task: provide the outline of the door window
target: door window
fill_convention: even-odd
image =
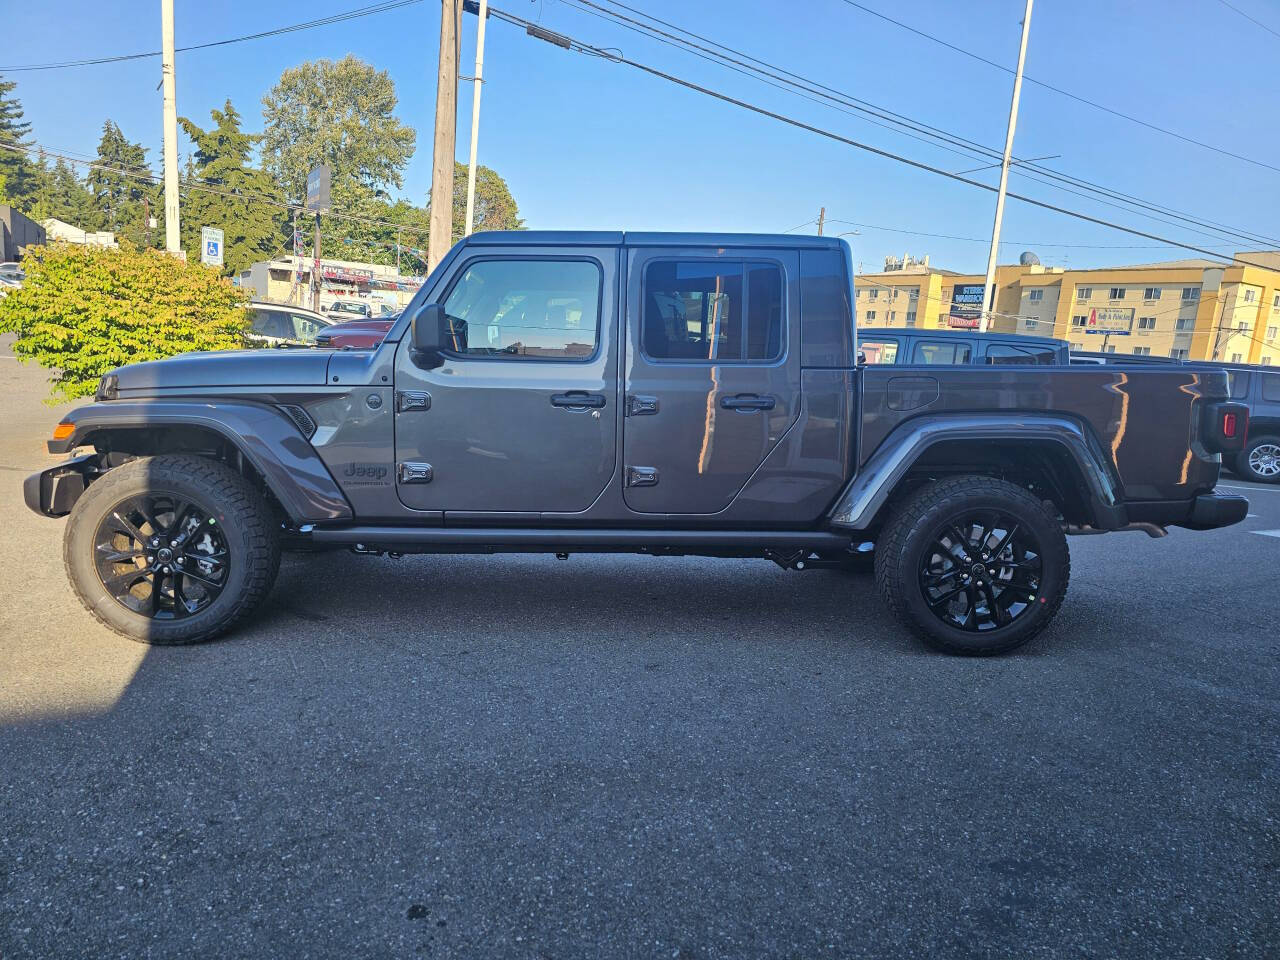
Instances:
[[[317,335],[326,325],[310,317],[300,314],[290,314],[288,318],[291,322],[292,332],[288,335],[293,338],[308,343],[313,343]]]
[[[253,332],[266,337],[285,339],[291,339],[293,335],[292,328],[285,313],[274,310],[254,309],[251,324]]]
[[[897,340],[869,340],[860,338],[858,342],[858,348],[865,358],[866,364],[896,364],[899,346]]]
[[[587,360],[597,351],[601,269],[593,260],[524,260],[506,259],[473,261],[465,269],[444,302],[453,341],[450,354],[483,358]]]
[[[1231,398],[1236,399],[1246,398],[1249,394],[1250,382],[1250,374],[1246,372],[1234,371],[1228,371],[1229,394]]]
[[[1055,363],[1056,353],[1054,348],[1042,345],[1015,346],[1008,344],[993,344],[988,347],[987,356],[990,363],[995,365],[1026,364],[1051,365]]]
[[[643,292],[642,344],[645,355],[654,360],[701,362],[773,362],[782,356],[783,332],[783,284],[781,267],[773,263],[742,261],[698,261],[660,260],[651,262],[645,270]]]
[[[914,351],[913,362],[919,364],[943,365],[966,364],[970,362],[971,350],[969,343],[955,342],[931,342],[925,341],[917,344]]]

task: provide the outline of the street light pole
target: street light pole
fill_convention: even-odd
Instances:
[[[476,180],[478,129],[479,125],[483,75],[484,47],[488,0],[479,0],[476,55],[473,82],[473,102],[467,197],[464,236],[470,236],[474,226],[474,211]]]
[[[1016,126],[1027,44],[1034,0],[1026,0],[1020,46],[1014,83],[1005,145],[1002,162],[990,250],[985,280],[979,330],[984,333],[988,328],[991,309],[993,305],[996,267],[1009,170]]]
[[[163,161],[166,252],[176,255],[180,250],[179,197],[178,175],[174,16],[173,0],[161,0],[162,14],[162,73],[163,95]]]

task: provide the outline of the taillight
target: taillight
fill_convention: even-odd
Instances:
[[[1233,412],[1228,412],[1223,414],[1222,423],[1222,436],[1227,439],[1231,439],[1235,438],[1237,429],[1237,415]]]
[[[1233,453],[1243,449],[1247,436],[1249,420],[1249,408],[1246,404],[1230,401],[1218,401],[1207,406],[1204,419],[1206,444],[1211,451],[1225,453]]]

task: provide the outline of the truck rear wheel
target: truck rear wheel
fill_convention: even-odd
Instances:
[[[113,631],[140,642],[159,645],[188,644],[210,639],[230,629],[260,603],[272,586],[279,566],[279,539],[266,501],[242,476],[221,463],[197,456],[161,456],[136,459],[109,471],[87,489],[74,506],[64,532],[64,563],[73,588],[90,613]]]
[[[893,613],[936,649],[955,654],[990,655],[1007,652],[1026,643],[1049,624],[1061,605],[1069,579],[1069,553],[1060,521],[1029,491],[1012,483],[987,476],[964,476],[932,482],[909,496],[889,521],[876,544],[876,579],[879,592]]]
[[[1246,449],[1236,456],[1236,471],[1244,478],[1252,481],[1264,483],[1280,483],[1280,436],[1260,436],[1250,439]]]

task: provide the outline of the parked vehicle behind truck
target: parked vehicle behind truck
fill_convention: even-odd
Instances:
[[[1229,398],[1225,372],[1165,368],[986,365],[858,366],[849,247],[835,239],[747,235],[521,232],[478,233],[455,245],[381,343],[370,351],[261,351],[192,355],[123,367],[103,377],[95,403],[71,411],[53,432],[52,453],[87,452],[25,481],[28,506],[45,516],[67,516],[64,557],[72,585],[90,612],[123,635],[151,643],[186,643],[214,637],[244,619],[271,589],[282,547],[342,548],[364,553],[612,552],[766,558],[789,570],[844,566],[874,543],[876,586],[893,612],[934,647],[986,655],[1014,649],[1050,624],[1068,588],[1068,533],[1222,527],[1245,517],[1246,500],[1214,493],[1222,456],[1237,453],[1247,430],[1247,411]]]

